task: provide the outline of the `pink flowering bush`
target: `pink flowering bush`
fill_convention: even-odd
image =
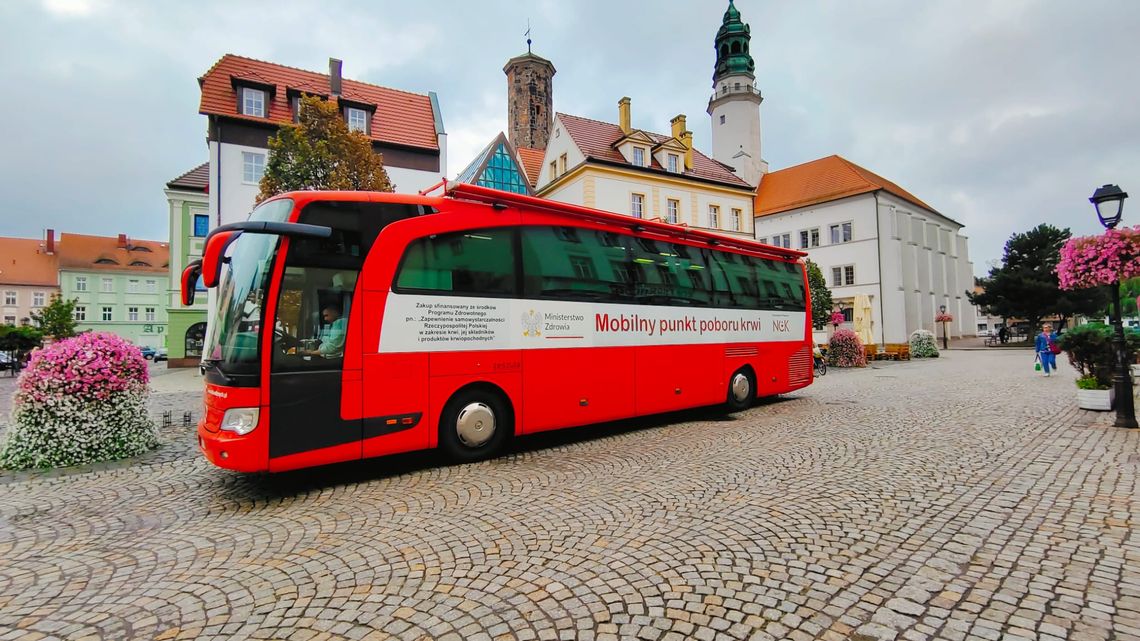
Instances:
[[[867,363],[864,347],[860,339],[853,331],[846,329],[841,329],[836,331],[830,339],[828,355],[830,365],[838,367],[865,367]]]
[[[830,321],[833,325],[839,325],[845,322],[845,315],[841,312],[837,311],[832,313]]]
[[[12,410],[12,424],[0,453],[0,467],[17,469],[70,466],[137,455],[155,446],[158,442],[155,427],[147,415],[148,375],[147,364],[138,347],[112,334],[88,333],[55,344],[33,353],[27,368],[20,376]]]
[[[1115,283],[1123,280],[1140,276],[1140,226],[1108,230],[1102,235],[1070,238],[1062,247],[1056,271],[1061,289],[1069,290],[1091,288]]]
[[[947,313],[938,313],[935,317],[935,321],[940,323],[943,322],[953,322],[954,319],[952,314]]]

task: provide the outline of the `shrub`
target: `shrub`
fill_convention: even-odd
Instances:
[[[828,356],[830,365],[838,367],[866,367],[866,356],[862,342],[852,330],[840,329],[833,334],[829,342]]]
[[[19,378],[7,440],[0,450],[0,466],[17,469],[69,466],[137,455],[157,445],[156,431],[146,412],[148,366],[137,347],[114,335],[103,333],[87,333],[34,352],[27,368]]]
[[[1085,376],[1077,379],[1076,384],[1079,389],[1086,390],[1100,390],[1109,389],[1109,386],[1100,384],[1094,376]]]
[[[1070,329],[1058,338],[1058,344],[1066,353],[1070,362],[1079,373],[1081,378],[1092,377],[1101,385],[1100,389],[1106,389],[1111,386],[1116,365],[1115,350],[1112,343],[1114,334],[1113,328],[1102,324],[1092,323]],[[1140,333],[1132,330],[1125,330],[1126,362],[1132,362],[1140,348]]]
[[[934,334],[926,329],[920,329],[913,332],[909,337],[910,351],[912,357],[919,358],[935,358],[939,357],[939,352]]]

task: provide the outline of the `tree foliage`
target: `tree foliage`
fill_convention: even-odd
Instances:
[[[1056,269],[1060,256],[1060,248],[1071,235],[1070,229],[1059,229],[1047,224],[1042,224],[1027,232],[1013,234],[1005,244],[1005,252],[1000,266],[991,268],[988,277],[981,279],[982,293],[967,292],[973,304],[1001,317],[1025,319],[1035,329],[1042,319],[1055,314],[1064,322],[1074,315],[1098,315],[1104,308],[1107,299],[1102,289],[1093,289],[1065,291],[1060,289]]]
[[[64,301],[59,295],[55,294],[48,305],[39,310],[31,313],[32,319],[44,336],[49,336],[57,340],[75,336],[76,322],[74,316],[74,310],[77,300]]]
[[[0,325],[0,352],[26,352],[41,346],[43,333],[36,327],[24,326]]]
[[[373,151],[370,139],[364,133],[349,130],[336,104],[313,96],[302,96],[300,100],[299,124],[282,126],[276,135],[269,140],[270,153],[257,198],[258,202],[287,191],[312,190],[356,190],[392,192],[394,188],[383,166],[382,157]]]
[[[818,265],[809,259],[806,263],[812,309],[812,324],[817,329],[822,329],[828,323],[833,305],[832,295],[821,270]]]

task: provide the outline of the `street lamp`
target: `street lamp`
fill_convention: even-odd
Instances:
[[[948,340],[946,324],[945,316],[947,308],[946,305],[940,305],[940,315],[943,319],[942,321],[944,350],[948,350]]]
[[[1114,376],[1116,403],[1116,427],[1138,428],[1133,398],[1131,378],[1126,357],[1125,341],[1120,300],[1120,287],[1119,278],[1110,286],[1112,306],[1112,322],[1115,332],[1113,343],[1116,351],[1117,369]],[[1123,201],[1129,196],[1116,185],[1104,185],[1097,189],[1089,200],[1095,207],[1101,223],[1106,229],[1113,230],[1122,218]]]

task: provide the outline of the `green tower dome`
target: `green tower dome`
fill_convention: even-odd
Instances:
[[[720,78],[731,75],[745,75],[754,79],[755,64],[749,52],[750,32],[750,27],[741,20],[740,13],[734,5],[733,0],[729,0],[729,5],[723,17],[722,24],[717,33],[715,41],[716,61],[713,79],[715,88],[716,83]]]

